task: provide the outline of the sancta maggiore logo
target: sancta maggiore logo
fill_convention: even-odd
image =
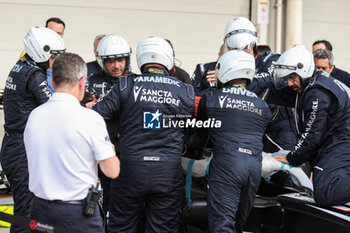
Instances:
[[[194,118],[190,115],[180,115],[182,114],[168,115],[162,114],[159,110],[153,111],[149,111],[143,112],[143,129],[149,129],[172,128],[221,128],[221,121],[214,118],[209,118],[203,121],[202,120],[198,120]]]

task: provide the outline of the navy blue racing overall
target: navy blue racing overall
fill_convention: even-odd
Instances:
[[[253,80],[250,84],[248,88],[259,96],[267,89],[269,89],[269,93],[265,101],[271,106],[279,106],[278,114],[274,120],[270,122],[267,128],[266,135],[269,138],[264,138],[264,151],[271,153],[281,150],[273,142],[280,146],[286,150],[291,150],[296,142],[297,135],[292,107],[294,107],[296,93],[292,89],[288,87],[278,90],[275,87],[274,81],[272,76],[274,67],[273,66],[275,61],[279,58],[279,54],[274,54],[267,51],[265,54],[256,56],[256,73]]]
[[[179,126],[179,122],[193,116],[195,107],[194,91],[192,86],[181,82],[177,78],[169,76],[166,70],[156,66],[145,68],[142,75],[132,75],[118,79],[110,92],[97,102],[92,108],[100,113],[105,119],[110,120],[120,118],[120,154],[121,168],[119,177],[111,182],[110,201],[110,218],[108,228],[110,232],[138,232],[142,211],[145,207],[145,232],[178,232],[180,211],[182,205],[183,191],[184,184],[181,163],[181,157],[184,147],[184,135],[185,129]]]
[[[99,71],[89,76],[88,81],[88,85],[87,90],[88,88],[89,92],[95,93],[96,97],[98,98],[102,95],[106,95],[114,84],[118,78],[109,76],[103,71]],[[123,75],[126,75],[127,77],[128,73],[127,73]]]
[[[298,101],[297,106],[299,129],[299,137],[294,149],[287,155],[287,159],[290,164],[296,167],[309,160],[313,166],[313,171],[314,197],[317,204],[324,205],[333,205],[342,204],[350,201],[350,121],[350,90],[346,85],[330,76],[324,72],[317,72],[315,76],[311,78]]]
[[[207,79],[206,78],[207,72],[210,71],[215,71],[215,67],[217,62],[212,62],[208,63],[204,63],[206,64],[201,63],[197,65],[195,70],[191,77],[193,86],[195,91],[195,95],[198,96],[205,96],[205,90],[211,87],[211,85]]]
[[[209,132],[213,145],[213,157],[210,164],[207,195],[208,207],[209,232],[241,232],[244,224],[248,216],[258,188],[260,183],[261,173],[262,150],[263,146],[262,139],[267,125],[272,116],[267,104],[254,93],[241,87],[227,86],[214,91],[208,92],[206,99],[200,101],[206,101],[206,117],[222,122],[221,128],[210,128]],[[200,107],[204,105],[200,102]]]
[[[44,72],[36,64],[36,63],[27,56],[20,59],[10,72],[6,82],[3,98],[5,123],[4,126],[5,134],[2,142],[1,151],[1,165],[10,183],[11,189],[13,193],[14,205],[14,214],[16,215],[29,217],[30,205],[32,198],[32,194],[28,188],[28,168],[26,155],[23,138],[23,134],[28,117],[31,111],[36,107],[44,103],[48,100],[52,93],[48,86]],[[29,232],[29,230],[13,225],[11,227],[11,233],[18,232]]]
[[[256,56],[256,73],[248,88],[259,96],[261,96],[267,88],[269,92],[265,100],[270,106],[270,108],[278,109],[277,115],[275,117],[268,125],[263,138],[264,147],[263,152],[273,153],[282,149],[287,150],[291,150],[295,145],[297,138],[297,133],[294,118],[293,110],[296,93],[290,88],[288,86],[280,90],[276,89],[272,75],[274,68],[274,62],[278,59],[280,55],[269,52]],[[293,187],[294,185],[292,180],[289,174],[284,172],[279,172],[271,176],[271,181],[284,186]],[[264,186],[263,184],[259,190],[259,194],[264,195]]]
[[[93,61],[86,63],[87,67],[88,70],[87,75],[88,78],[95,74],[96,73],[98,73],[103,70],[100,66],[96,60],[94,61]]]
[[[101,70],[93,74],[88,78],[88,86],[87,88],[90,93],[94,93],[96,96],[98,98],[107,94],[115,83],[118,78],[107,75],[103,70]],[[107,214],[109,204],[109,200],[110,186],[111,179],[104,175],[104,174],[99,167],[98,171],[98,175],[101,181],[101,185],[103,189],[103,202],[102,204],[105,214]],[[106,120],[106,124],[109,136],[117,151],[117,155],[119,156],[119,135],[119,121],[113,120]],[[130,72],[127,72],[123,75],[127,76],[131,74]]]

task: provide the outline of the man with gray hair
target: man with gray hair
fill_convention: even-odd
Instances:
[[[105,175],[113,179],[119,175],[119,160],[115,155],[114,148],[109,139],[105,123],[102,117],[96,112],[81,106],[79,102],[83,98],[85,87],[85,80],[87,72],[86,64],[80,56],[72,53],[67,53],[57,57],[53,65],[53,80],[56,90],[48,102],[33,110],[28,119],[24,134],[24,141],[28,159],[29,181],[29,190],[34,194],[31,212],[31,218],[41,223],[57,225],[73,230],[78,230],[85,233],[104,232],[103,222],[96,201],[99,194],[99,185],[97,175],[97,163]]]
[[[334,57],[331,51],[324,49],[320,49],[313,51],[314,61],[317,68],[317,69],[322,70],[327,73],[331,75],[331,77],[332,77],[342,82],[349,87],[350,87],[350,74],[344,71],[339,69],[334,66]]]
[[[101,35],[97,35],[94,40],[93,45],[95,57],[96,58],[95,60],[87,63],[87,71],[88,69],[87,76],[89,77],[98,72],[102,71],[102,66],[101,68],[97,61],[97,48],[102,38],[106,36],[105,34],[99,34]]]

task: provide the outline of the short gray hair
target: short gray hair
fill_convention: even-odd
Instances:
[[[82,58],[78,55],[73,53],[64,53],[59,55],[58,55],[53,64],[52,71],[52,78],[53,82],[56,87],[60,87],[64,86],[69,88],[74,87],[79,80],[83,77],[87,75],[87,68],[86,64]]]
[[[314,58],[317,59],[328,59],[329,61],[330,66],[332,66],[334,61],[334,58],[332,52],[329,51],[325,49],[319,49],[313,52],[313,54]]]
[[[93,45],[94,51],[97,50],[97,42],[102,39],[102,38],[106,36],[105,34],[100,34],[102,35],[97,35],[94,40]]]

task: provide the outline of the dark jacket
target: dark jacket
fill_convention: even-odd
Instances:
[[[120,117],[120,155],[121,159],[133,161],[180,161],[184,146],[184,129],[177,127],[168,127],[169,118],[178,116],[178,119],[189,117],[193,115],[195,106],[194,93],[192,86],[183,83],[176,78],[170,77],[166,71],[157,67],[152,67],[144,70],[142,75],[133,75],[119,78],[109,93],[97,102],[92,108],[99,113],[107,120]],[[149,70],[156,71],[152,74]]]
[[[195,70],[191,78],[192,80],[192,84],[194,88],[196,96],[205,96],[205,90],[211,87],[209,82],[207,81],[206,76],[208,71],[212,71],[216,69],[215,68],[217,62],[212,62],[208,63],[204,63],[206,64],[201,63],[197,65]]]
[[[31,111],[36,107],[44,103],[48,100],[52,93],[47,83],[45,74],[29,56],[25,55],[16,64],[11,70],[7,79],[3,96],[4,112],[5,122],[4,126],[5,132],[1,147],[1,165],[8,179],[11,184],[11,188],[15,202],[14,207],[16,214],[29,217],[30,207],[32,198],[32,194],[28,189],[28,165],[23,138],[23,134],[27,120]],[[23,228],[14,226],[13,232],[28,232]]]
[[[99,72],[92,74],[88,79],[88,84],[87,88],[90,93],[94,93],[98,99],[101,95],[106,95],[110,90],[115,83],[118,78],[113,77],[109,76],[103,71],[99,71]],[[122,76],[126,76],[131,75],[129,74],[131,73],[127,72]]]
[[[332,171],[340,167],[349,166],[350,162],[350,126],[349,122],[350,116],[350,103],[349,94],[344,87],[345,85],[337,80],[330,77],[323,72],[317,72],[315,76],[310,79],[309,83],[303,92],[299,99],[297,107],[299,130],[299,138],[294,150],[287,155],[287,159],[291,164],[296,166],[310,160],[312,164],[323,169],[328,169]]]
[[[174,67],[169,73],[170,76],[178,78],[178,79],[184,83],[189,84],[193,83],[192,82],[188,73],[183,69],[177,66],[174,66]]]
[[[26,60],[19,60],[10,72],[7,79],[3,96],[5,122],[4,127],[5,131],[10,134],[16,133],[23,134],[29,113],[35,108],[48,100],[52,93],[47,83],[45,74],[42,69],[37,66],[35,62],[26,55]]]
[[[262,146],[262,138],[267,125],[271,118],[271,113],[266,103],[259,98],[258,98],[256,94],[246,89],[235,87],[224,87],[224,88],[213,91],[207,94],[206,103],[206,114],[208,118],[215,118],[215,120],[219,120],[223,123],[220,128],[210,128],[209,131],[213,145],[214,156],[213,159],[224,159],[236,154],[240,154],[244,153],[261,159]]]
[[[339,69],[334,66],[330,75],[334,78],[342,82],[350,88],[350,74],[347,72],[343,70]]]
[[[256,68],[254,77],[249,87],[250,90],[256,93],[260,93],[265,89],[264,82],[272,82],[273,84],[273,78],[272,76],[274,67],[273,66],[275,61],[277,61],[280,55],[269,52],[265,52],[265,53],[261,55],[261,54],[255,56],[255,64]],[[260,85],[262,84],[263,86]]]
[[[87,65],[87,77],[89,77],[96,73],[100,73],[98,72],[102,71],[102,69],[99,65],[97,61],[90,61],[92,62],[88,62]]]
[[[297,136],[296,128],[292,108],[294,106],[296,93],[288,87],[278,90],[275,87],[273,77],[273,63],[279,58],[280,54],[274,54],[270,52],[266,52],[265,54],[256,56],[256,74],[249,86],[248,89],[254,92],[259,96],[261,96],[267,88],[269,92],[266,99],[265,99],[272,109],[276,110],[278,105],[278,114],[269,124],[266,130],[264,140],[264,151],[272,153],[280,150],[279,146],[286,150],[292,150],[296,142]]]

